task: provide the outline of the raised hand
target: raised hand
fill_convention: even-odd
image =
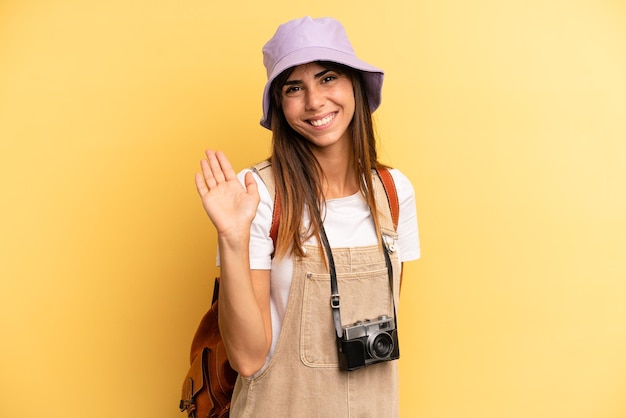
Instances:
[[[250,172],[245,175],[245,187],[241,185],[233,169],[225,155],[219,151],[206,150],[207,158],[201,161],[201,173],[195,175],[196,186],[206,212],[222,238],[230,238],[237,239],[248,235],[251,223],[255,216],[260,199],[256,182]]]

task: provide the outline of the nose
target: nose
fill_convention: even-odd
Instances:
[[[316,110],[322,107],[325,102],[325,98],[322,90],[317,86],[312,86],[306,89],[306,93],[305,104],[306,110]]]

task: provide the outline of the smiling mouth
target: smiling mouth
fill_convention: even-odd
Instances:
[[[327,116],[321,119],[313,120],[309,120],[309,123],[315,127],[321,127],[328,124],[334,119],[335,115],[334,113],[332,114]]]

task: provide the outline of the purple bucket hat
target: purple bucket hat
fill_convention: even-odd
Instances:
[[[315,61],[328,61],[342,64],[363,72],[369,107],[373,113],[381,103],[381,92],[384,74],[382,70],[368,64],[357,58],[342,24],[333,18],[318,18],[304,17],[304,18],[292,20],[279,26],[275,34],[263,47],[264,64],[267,72],[268,80],[265,87],[263,97],[263,116],[259,124],[271,130],[270,100],[270,87],[274,79],[286,69],[299,65]]]

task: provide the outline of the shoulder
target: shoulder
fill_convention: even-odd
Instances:
[[[245,185],[244,178],[247,172],[251,172],[255,181],[256,181],[262,201],[270,198],[269,190],[264,181],[259,174],[259,172],[252,167],[241,170],[237,175],[237,176],[242,185]]]
[[[417,221],[416,200],[413,185],[406,175],[397,169],[390,169],[397,190],[400,207],[400,217],[397,231],[399,236],[398,246],[401,261],[410,261],[420,258],[420,245]]]
[[[414,199],[415,192],[412,184],[408,177],[398,169],[394,168],[390,168],[389,171],[393,178],[397,191],[399,200],[402,202],[408,199]]]

